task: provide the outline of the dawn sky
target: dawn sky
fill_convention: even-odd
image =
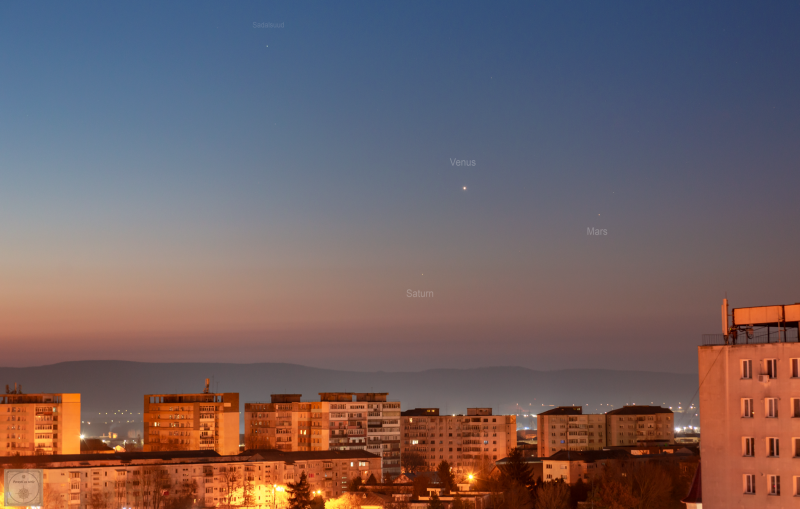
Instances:
[[[4,2],[0,4],[0,334],[6,367],[86,359],[162,361],[289,362],[336,369],[387,370],[514,365],[542,369],[589,367],[694,372],[700,333],[720,333],[719,306],[726,291],[733,307],[798,302],[800,275],[800,4],[796,2],[284,2]],[[408,291],[433,292],[427,297],[408,297]],[[607,232],[587,236],[587,227]]]

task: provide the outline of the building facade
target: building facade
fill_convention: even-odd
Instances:
[[[634,446],[643,442],[657,442],[669,444],[674,442],[674,415],[671,409],[655,406],[632,405],[613,410],[603,414],[582,414],[582,407],[558,407],[539,414],[537,418],[537,427],[538,449],[540,457],[549,457],[562,450],[573,451],[587,451],[598,450],[608,447]]]
[[[16,388],[13,393],[0,394],[0,456],[21,455],[29,455],[80,454],[81,394],[21,394]]]
[[[607,432],[607,446],[634,446],[641,442],[659,442],[674,443],[675,426],[674,415],[671,409],[656,406],[632,405],[606,412]]]
[[[559,407],[537,414],[537,429],[538,453],[540,457],[549,457],[562,450],[580,451],[585,450],[597,450],[606,447],[606,414],[582,414],[582,407]]]
[[[299,481],[301,473],[305,472],[312,492],[324,498],[341,496],[354,477],[380,476],[381,458],[363,451],[284,452],[269,450],[247,452],[234,456],[222,456],[212,451],[196,451],[121,453],[110,455],[75,455],[31,458],[13,457],[0,459],[0,464],[7,468],[17,468],[21,465],[44,469],[45,505],[48,509],[88,509],[96,507],[119,507],[138,509],[169,506],[180,501],[190,507],[245,507],[263,509],[285,507],[287,483]]]
[[[356,401],[366,403],[367,409],[367,451],[382,457],[383,461],[383,481],[387,482],[401,474],[400,455],[400,421],[401,407],[400,402],[387,402],[388,393],[356,393]]]
[[[330,392],[319,394],[321,401],[301,402],[301,394],[272,394],[271,403],[245,403],[245,447],[250,448],[275,448],[288,451],[363,450],[380,455],[383,459],[383,474],[377,480],[387,480],[400,474],[400,402],[387,401],[388,393],[362,393]]]
[[[143,450],[150,451],[210,450],[225,455],[237,454],[239,450],[239,434],[240,420],[239,393],[214,393],[204,392],[199,394],[152,394],[144,396],[143,429]]]
[[[312,414],[321,417],[318,413],[312,413],[313,403],[302,403],[300,394],[273,394],[270,403],[245,403],[244,423],[245,427],[245,449],[267,449],[272,448],[284,451],[295,451],[328,450],[327,443],[315,442],[312,436]]]
[[[466,415],[439,415],[439,410],[435,408],[412,409],[401,413],[401,454],[417,453],[425,458],[428,469],[434,470],[441,461],[446,460],[456,473],[462,473],[484,471],[489,472],[496,461],[505,457],[511,449],[516,448],[516,415],[492,415],[492,408],[469,408]]]
[[[701,422],[702,492],[703,507],[707,509],[788,507],[796,505],[800,491],[800,376],[800,345],[797,341],[797,330],[800,319],[800,304],[733,309],[733,325],[720,338],[704,338],[705,345],[698,348],[700,418]],[[727,323],[728,316],[725,304],[722,315]]]

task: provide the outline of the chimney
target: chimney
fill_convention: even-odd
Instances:
[[[205,382],[204,394],[208,394],[209,392],[209,387],[210,381],[208,377],[207,379],[206,377]]]

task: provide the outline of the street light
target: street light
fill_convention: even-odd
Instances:
[[[273,484],[273,509],[277,509],[277,502],[276,493],[284,491],[284,487]]]

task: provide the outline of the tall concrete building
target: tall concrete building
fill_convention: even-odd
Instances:
[[[516,415],[492,415],[492,408],[468,408],[467,415],[439,415],[439,408],[421,408],[401,412],[401,453],[419,453],[426,461],[428,469],[435,470],[441,461],[446,460],[457,473],[489,470],[490,465],[506,456],[510,450],[516,447]]]
[[[35,455],[80,454],[81,399],[79,394],[69,393],[43,394],[22,394],[19,388],[6,394],[0,394],[0,420],[3,432],[0,436],[0,456],[20,455],[25,456]]]
[[[800,354],[798,339],[798,325],[800,321],[800,304],[734,309],[730,318],[725,301],[722,312],[724,334],[705,335],[698,351],[702,473],[702,500],[704,509],[794,507],[800,495]]]
[[[607,446],[634,446],[642,442],[658,442],[673,443],[675,423],[672,410],[658,406],[632,405],[606,412],[607,432]]]
[[[582,407],[559,407],[537,414],[537,431],[538,453],[539,457],[548,457],[562,450],[582,451],[587,450],[599,450],[607,446],[606,414],[582,414]]]
[[[300,394],[272,394],[270,403],[245,403],[245,449],[268,449],[272,448],[284,451],[295,451],[328,450],[327,443],[322,446],[312,440],[312,403],[302,403]]]
[[[383,480],[400,475],[400,402],[387,402],[388,393],[363,393],[328,392],[319,394],[320,401],[302,403],[300,394],[272,394],[270,403],[245,403],[245,445],[247,449],[264,448],[275,448],[286,451],[365,450],[383,457]]]
[[[400,421],[401,407],[400,402],[393,402],[387,401],[388,393],[356,393],[356,402],[366,403],[367,417],[367,443],[366,450],[382,458],[384,480],[397,477],[401,474],[400,455]]]
[[[145,451],[211,450],[223,455],[237,454],[239,450],[239,432],[240,414],[238,393],[209,393],[207,379],[204,393],[190,394],[150,394],[144,396],[143,429]]]

